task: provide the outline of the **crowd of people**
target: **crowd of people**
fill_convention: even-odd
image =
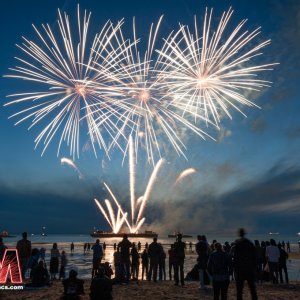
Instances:
[[[146,243],[143,250],[140,241],[136,244],[129,241],[128,236],[124,234],[122,241],[113,245],[114,253],[114,271],[108,262],[103,261],[106,245],[105,243],[101,244],[99,238],[92,246],[88,243],[84,244],[84,253],[92,251],[93,255],[92,262],[92,280],[90,288],[90,299],[112,299],[112,284],[128,284],[140,280],[146,280],[155,282],[167,279],[166,272],[166,259],[168,258],[168,270],[169,280],[174,280],[174,284],[183,286],[187,280],[197,280],[199,284],[199,289],[206,290],[211,283],[215,300],[219,299],[226,300],[230,281],[235,281],[238,300],[242,299],[244,283],[247,280],[252,300],[257,299],[256,285],[268,281],[274,284],[289,282],[287,267],[288,252],[290,252],[290,243],[276,243],[274,239],[260,242],[256,240],[253,243],[245,237],[245,229],[239,229],[238,233],[239,237],[236,241],[230,244],[226,241],[223,245],[215,240],[210,245],[204,235],[197,235],[198,242],[193,245],[197,256],[194,268],[184,276],[184,269],[185,255],[187,251],[194,252],[192,243],[186,243],[182,241],[182,235],[178,234],[175,242],[171,244],[166,254],[163,246],[155,237],[150,244]],[[17,246],[23,278],[26,274],[32,281],[25,286],[29,288],[48,286],[58,277],[62,282],[64,289],[63,299],[74,299],[84,292],[84,281],[77,278],[77,272],[71,269],[66,279],[65,272],[68,261],[65,251],[59,251],[58,246],[55,242],[50,252],[49,273],[45,259],[45,249],[32,248],[31,243],[27,238],[27,233],[23,232],[21,240],[17,242]],[[0,237],[0,261],[2,258],[6,247]],[[71,256],[74,252],[75,245],[71,243],[70,250]]]

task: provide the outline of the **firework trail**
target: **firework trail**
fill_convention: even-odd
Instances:
[[[67,165],[74,169],[78,174],[79,178],[79,179],[83,179],[84,177],[82,173],[81,173],[79,169],[76,165],[71,159],[63,157],[62,159],[61,157],[61,165]]]
[[[183,107],[179,105],[168,106],[168,101],[172,100],[170,97],[166,99],[164,91],[160,87],[158,71],[152,57],[162,17],[160,17],[156,25],[152,23],[149,34],[147,49],[143,55],[138,49],[138,40],[136,31],[135,20],[133,22],[133,42],[124,51],[120,51],[119,59],[120,65],[118,69],[123,75],[123,78],[118,77],[117,89],[121,96],[116,96],[117,101],[113,104],[117,106],[115,110],[119,112],[116,124],[119,124],[119,129],[113,139],[111,146],[121,138],[127,145],[125,148],[124,158],[128,149],[129,137],[132,136],[136,155],[137,157],[139,148],[145,148],[148,160],[154,166],[157,159],[162,157],[162,148],[166,141],[174,148],[178,155],[184,155],[185,146],[181,138],[182,126],[189,129],[203,138],[208,135],[188,120],[183,114],[179,114],[177,110]],[[127,45],[122,33],[116,38],[119,40],[118,44],[121,49],[123,45]],[[206,122],[210,122],[199,115],[198,118]]]
[[[268,86],[270,82],[264,80],[256,79],[257,73],[267,70],[272,70],[271,66],[276,64],[265,64],[259,65],[251,64],[252,60],[263,53],[259,51],[270,43],[270,39],[252,47],[255,39],[260,34],[260,28],[250,32],[242,30],[246,20],[242,21],[234,30],[225,37],[226,28],[233,13],[232,8],[222,14],[222,17],[215,32],[212,28],[212,11],[206,10],[202,34],[200,38],[196,17],[193,32],[186,26],[180,25],[178,32],[172,34],[165,40],[165,44],[162,50],[156,50],[160,55],[159,64],[161,68],[160,76],[163,87],[167,88],[167,94],[173,98],[173,102],[169,105],[181,106],[183,113],[195,113],[194,117],[196,122],[199,114],[210,120],[218,126],[223,113],[232,118],[228,108],[232,107],[241,112],[239,105],[257,106],[243,95],[248,91],[258,91],[262,88]]]
[[[176,177],[175,185],[179,183],[180,181],[186,177],[191,175],[197,172],[194,168],[189,168],[181,172],[177,178]]]
[[[29,129],[45,122],[45,126],[35,139],[36,147],[43,142],[42,156],[56,135],[60,134],[57,152],[59,154],[62,143],[65,142],[70,148],[70,153],[74,158],[79,156],[79,130],[81,122],[85,119],[95,155],[96,155],[95,144],[97,144],[108,153],[108,149],[103,137],[105,133],[112,136],[117,128],[109,116],[114,111],[110,104],[117,92],[114,90],[112,82],[116,76],[116,65],[119,61],[112,53],[120,53],[119,49],[112,49],[114,37],[122,24],[121,20],[115,27],[109,20],[90,43],[88,37],[88,31],[91,14],[85,11],[82,19],[78,5],[77,14],[78,35],[71,33],[71,25],[68,15],[58,10],[59,17],[58,22],[59,32],[57,37],[48,24],[42,26],[44,30],[38,30],[34,25],[33,27],[38,37],[38,42],[34,42],[23,37],[23,43],[18,47],[27,58],[16,58],[21,65],[11,69],[13,73],[6,76],[32,82],[41,86],[40,91],[8,95],[15,99],[5,105],[20,104],[22,109],[10,117],[19,117],[16,125],[26,120],[33,119]],[[96,112],[92,111],[94,103],[101,105],[102,109]],[[96,63],[99,70],[101,66],[101,73],[92,70]],[[94,117],[98,120],[96,127]],[[25,104],[29,107],[24,108]]]

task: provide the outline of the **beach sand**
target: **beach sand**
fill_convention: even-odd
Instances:
[[[190,300],[195,299],[212,299],[212,289],[210,288],[206,291],[198,290],[199,282],[187,282],[184,287],[178,286],[174,286],[174,283],[170,281],[159,282],[155,283],[151,282],[141,281],[138,284],[134,282],[127,285],[117,285],[113,286],[113,300],[142,299],[158,300],[173,299],[185,299]],[[61,282],[57,281],[50,287],[40,290],[8,291],[0,291],[0,299],[11,300],[19,300],[26,299],[30,300],[43,299],[55,300],[59,299],[62,294],[63,290]],[[284,285],[272,285],[268,283],[257,287],[258,295],[258,299],[269,299],[276,300],[280,299],[289,300],[295,300],[300,299],[300,282],[292,282],[290,286]],[[236,299],[235,285],[233,281],[229,288],[228,299],[232,300]],[[86,294],[82,296],[82,300],[89,299],[88,293],[89,293],[90,280],[86,280],[84,285]],[[247,285],[246,283],[244,291],[244,300],[251,299]]]

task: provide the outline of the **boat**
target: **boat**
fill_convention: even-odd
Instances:
[[[2,230],[4,231],[0,232],[0,237],[3,238],[10,238],[15,237],[17,236],[11,235],[7,232],[9,231]]]
[[[129,237],[132,238],[151,238],[158,237],[158,234],[152,231],[146,231],[142,233],[124,233],[125,232],[118,233],[108,232],[96,230],[90,234],[92,237],[99,238],[122,238],[124,235],[125,234]]]
[[[168,234],[168,238],[175,238],[179,235],[177,234],[181,234],[182,236],[182,238],[193,238],[193,236],[191,235],[183,234],[179,232],[172,234]]]
[[[278,232],[269,232],[269,235],[280,235],[280,233]]]

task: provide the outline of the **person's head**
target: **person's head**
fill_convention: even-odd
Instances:
[[[133,241],[132,246],[133,249],[134,247],[135,249],[136,245]]]
[[[38,263],[38,265],[40,268],[44,268],[44,261],[42,260],[41,259]]]
[[[76,279],[78,274],[75,270],[71,269],[73,270],[70,270],[69,274],[69,278],[72,279]]]
[[[177,240],[180,241],[182,240],[182,234],[178,233],[180,234],[177,234]]]
[[[202,240],[206,242],[207,240],[206,236],[204,235],[202,235]]]
[[[154,237],[153,239],[153,243],[154,241],[156,244],[157,240],[157,237]]]
[[[53,243],[53,249],[57,249],[57,243]]]
[[[282,247],[281,243],[278,243],[278,248],[281,249]]]
[[[199,241],[203,240],[202,239],[202,236],[201,235],[197,235],[198,242]]]
[[[261,241],[261,247],[265,248],[266,244],[265,241]]]
[[[174,244],[171,244],[171,248],[173,251],[174,247]]]
[[[128,238],[127,234],[124,234],[123,237],[124,240],[127,240]]]
[[[238,236],[242,238],[245,236],[246,232],[244,228],[239,228],[237,232]]]
[[[22,235],[23,239],[27,239],[27,232],[23,232]]]
[[[257,240],[254,241],[255,245],[256,246],[260,246],[259,241]]]
[[[105,275],[105,271],[104,267],[100,266],[97,271],[96,276],[100,278],[103,278]]]
[[[65,255],[65,251],[62,251],[62,255]]]
[[[222,250],[222,246],[221,243],[217,242],[215,243],[214,244],[214,249],[219,252],[223,251]]]
[[[270,243],[272,246],[276,246],[276,243],[274,239],[270,239]]]
[[[100,242],[100,240],[98,238],[96,241],[96,244],[99,244]]]

